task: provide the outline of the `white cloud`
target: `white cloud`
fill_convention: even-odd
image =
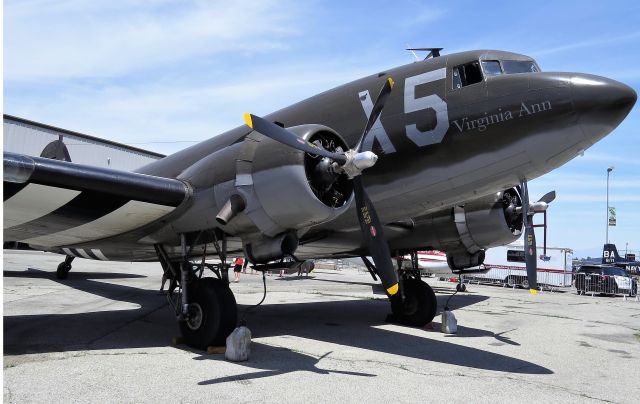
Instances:
[[[629,165],[633,165],[637,166],[640,165],[640,160],[636,158],[631,157],[627,154],[622,153],[618,154],[588,151],[581,159],[585,161],[593,161],[602,162],[608,164]]]
[[[579,49],[596,47],[601,46],[609,46],[615,43],[623,43],[636,40],[640,37],[640,32],[637,31],[615,37],[605,36],[601,35],[596,38],[592,38],[584,41],[575,42],[571,43],[567,43],[557,46],[536,51],[528,52],[537,57],[560,53]]]
[[[35,0],[5,3],[5,80],[76,79],[83,77],[110,77],[182,61],[188,58],[222,53],[229,50],[237,52],[264,52],[287,47],[287,38],[296,34],[299,8],[296,4],[270,1],[197,1],[193,2],[165,1],[144,2],[140,1],[110,2],[54,1]]]
[[[374,72],[371,66],[331,61],[300,61],[293,63],[261,66],[236,76],[229,76],[224,80],[209,80],[200,76],[188,81],[175,82],[170,80],[154,83],[87,85],[65,86],[54,103],[41,102],[28,96],[23,100],[9,97],[7,103],[15,105],[8,112],[30,119],[153,150],[165,153],[174,152],[191,144],[211,137],[242,124],[242,114],[247,111],[259,114],[266,114],[333,87]]]
[[[593,174],[559,173],[554,173],[548,174],[535,180],[535,185],[539,188],[551,188],[560,185],[565,189],[587,189],[602,188],[606,182],[606,173],[603,168],[601,175]],[[625,189],[634,190],[640,189],[640,178],[627,176],[622,178],[616,177],[610,180],[609,185],[611,189],[621,188]]]
[[[560,197],[563,202],[584,203],[597,202],[606,203],[606,194],[603,192],[599,193],[563,193]],[[640,195],[617,195],[614,197],[610,197],[610,203],[612,206],[616,203],[635,202],[640,202]]]

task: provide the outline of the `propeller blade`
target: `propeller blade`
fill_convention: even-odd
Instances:
[[[358,152],[362,152],[361,148],[365,138],[379,117],[384,106],[389,96],[394,85],[393,79],[389,77],[381,89],[379,94],[375,101],[374,105],[365,127],[358,143],[355,149]]]
[[[527,277],[530,291],[533,295],[537,293],[537,251],[535,233],[533,226],[533,216],[529,214],[529,197],[527,185],[527,182],[523,180],[521,184],[522,196],[522,208],[524,232],[524,237],[525,261],[527,272]]]
[[[527,271],[528,284],[531,291],[534,295],[537,288],[537,255],[535,232],[533,226],[533,221],[532,217],[529,217],[525,229],[525,248],[527,249],[525,256]]]
[[[555,191],[551,191],[549,192],[540,198],[538,202],[544,202],[548,204],[555,200],[556,196],[556,192]]]
[[[384,236],[382,227],[376,212],[362,184],[361,176],[356,176],[353,180],[353,184],[358,217],[362,233],[367,242],[369,253],[373,260],[376,267],[377,273],[386,292],[391,296],[395,295],[399,290],[397,273],[394,268],[388,245]]]
[[[293,133],[263,118],[245,112],[244,118],[247,125],[254,130],[274,140],[301,151],[330,158],[340,164],[344,164],[347,160],[346,156],[341,153],[334,153],[321,148],[297,136]]]

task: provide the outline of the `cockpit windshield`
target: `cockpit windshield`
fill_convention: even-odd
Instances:
[[[506,60],[502,60],[501,63],[505,74],[524,73],[538,72],[539,70],[536,65],[533,61],[524,61]]]
[[[536,63],[532,60],[482,60],[480,61],[473,61],[453,67],[451,71],[452,77],[452,88],[457,89],[481,82],[487,77],[496,76],[504,74],[531,73],[540,71]]]
[[[502,70],[499,61],[488,60],[490,61],[483,61],[482,63],[483,69],[485,73],[486,76],[493,76],[502,74]]]
[[[540,72],[534,61],[508,60],[485,60],[481,62],[485,76],[495,76],[503,74],[512,74],[523,73]]]

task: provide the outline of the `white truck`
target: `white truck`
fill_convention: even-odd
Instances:
[[[524,288],[528,288],[524,248],[521,242],[493,248],[487,250],[484,262],[479,268],[484,268],[487,272],[464,276],[466,280],[476,280],[482,282],[500,283],[512,286],[520,286]],[[572,287],[572,267],[573,251],[568,248],[547,247],[545,256],[543,247],[538,246],[537,251],[537,280],[539,287],[551,288]]]

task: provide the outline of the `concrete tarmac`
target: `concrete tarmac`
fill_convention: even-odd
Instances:
[[[614,297],[579,296],[574,293],[543,293],[533,296],[524,290],[470,284],[468,292],[454,296],[449,303],[458,320],[458,335],[445,335],[439,332],[440,316],[426,328],[411,328],[385,323],[389,303],[369,274],[352,270],[315,270],[309,278],[267,276],[267,297],[263,305],[245,316],[253,335],[251,360],[241,363],[227,362],[222,354],[210,354],[170,343],[180,333],[165,297],[158,292],[162,272],[158,263],[112,263],[75,259],[68,281],[57,281],[55,270],[62,257],[51,253],[3,251],[4,341],[4,403],[45,402],[308,402],[449,402],[472,403],[519,402],[636,402],[640,401],[640,302]],[[261,275],[242,274],[240,282],[231,284],[241,313],[262,298]],[[455,289],[455,284],[426,279],[437,293],[440,311]]]

